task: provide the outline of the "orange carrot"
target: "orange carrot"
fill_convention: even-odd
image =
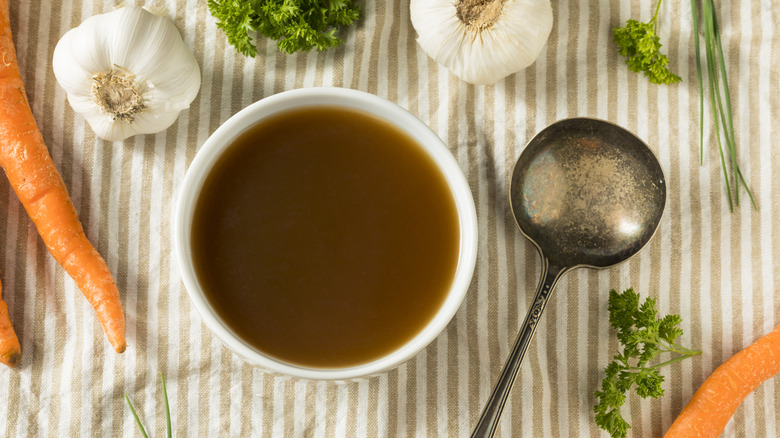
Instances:
[[[120,353],[126,349],[124,316],[117,287],[105,262],[86,237],[64,183],[51,158],[30,109],[18,67],[10,26],[8,0],[0,0],[0,165],[5,171],[11,185],[36,227],[45,245],[54,258],[74,280],[94,309],[111,345]]]
[[[688,437],[715,437],[721,434],[732,416],[745,397],[758,387],[761,383],[780,372],[780,325],[771,332],[736,354],[721,365],[703,383],[666,433],[665,438]]]
[[[10,321],[7,305],[2,299],[2,287],[0,283],[0,362],[12,368],[18,363],[21,357],[21,351],[19,342]]]

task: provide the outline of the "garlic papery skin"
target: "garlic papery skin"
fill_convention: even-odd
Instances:
[[[198,93],[201,81],[199,66],[191,51],[187,48],[174,24],[168,19],[136,6],[127,6],[109,13],[92,16],[77,27],[65,33],[54,49],[53,68],[56,79],[65,91],[69,102],[74,111],[84,117],[98,137],[110,141],[122,140],[137,134],[150,134],[165,130],[173,124],[182,110],[187,109]]]
[[[544,46],[552,29],[553,19],[550,0],[410,0],[410,16],[413,26],[418,34],[418,43],[428,55],[464,81],[475,84],[490,85],[507,76],[526,68],[535,62]]]

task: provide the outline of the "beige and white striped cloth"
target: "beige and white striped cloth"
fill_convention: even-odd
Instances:
[[[0,436],[139,436],[123,397],[127,392],[155,437],[165,430],[159,373],[167,378],[175,437],[468,436],[495,381],[537,284],[540,268],[536,250],[517,232],[505,198],[509,171],[528,139],[548,124],[571,116],[591,116],[613,121],[639,134],[657,154],[668,178],[668,208],[654,241],[636,259],[607,271],[575,271],[563,277],[543,317],[500,425],[501,436],[567,437],[605,436],[593,422],[594,392],[618,343],[607,322],[607,291],[632,286],[646,296],[657,297],[661,313],[681,313],[685,332],[681,342],[704,350],[703,356],[668,367],[664,398],[649,401],[631,397],[623,409],[634,437],[661,436],[705,377],[725,359],[780,323],[780,33],[780,3],[776,0],[717,2],[728,69],[741,165],[760,206],[756,212],[745,203],[729,214],[711,123],[706,122],[704,165],[698,165],[698,93],[689,1],[664,0],[658,29],[672,68],[684,78],[680,85],[656,86],[626,68],[611,41],[611,29],[631,17],[647,21],[654,12],[656,1],[553,0],[554,28],[540,59],[530,68],[488,87],[467,85],[430,60],[416,43],[407,1],[364,0],[361,23],[343,33],[347,43],[336,50],[291,56],[278,53],[271,42],[262,42],[256,60],[239,56],[216,27],[204,0],[166,0],[171,16],[201,65],[203,79],[199,97],[168,131],[113,143],[97,140],[83,119],[72,112],[52,73],[51,58],[58,37],[91,15],[113,10],[114,0],[10,0],[11,22],[21,70],[35,117],[67,185],[88,234],[116,276],[127,317],[128,351],[119,356],[111,350],[86,300],[48,254],[8,183],[0,177],[0,274],[11,317],[21,341],[23,360],[17,369],[0,368]],[[338,86],[364,90],[401,104],[429,125],[450,148],[470,182],[478,211],[480,240],[477,269],[467,297],[452,323],[430,346],[405,365],[369,380],[345,385],[291,381],[269,375],[234,356],[202,325],[184,290],[172,252],[172,212],[179,185],[196,151],[221,122],[252,102],[283,90],[315,86]],[[773,378],[748,397],[726,429],[725,436],[780,437],[780,377]]]

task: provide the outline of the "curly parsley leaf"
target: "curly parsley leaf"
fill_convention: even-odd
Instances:
[[[613,30],[614,40],[618,47],[618,53],[626,58],[626,63],[631,71],[643,73],[652,82],[658,84],[673,84],[681,81],[680,77],[670,71],[668,67],[669,60],[667,56],[661,53],[660,49],[662,45],[656,33],[657,19],[660,8],[661,0],[659,0],[653,19],[646,23],[631,19],[627,21],[625,27],[617,27]]]
[[[224,32],[229,43],[241,53],[250,57],[256,56],[257,50],[253,37],[258,34],[277,41],[277,46],[280,51],[290,54],[300,51],[308,51],[314,48],[321,51],[340,45],[343,41],[336,34],[339,27],[352,25],[360,16],[360,8],[354,4],[353,0],[208,0],[207,4],[211,13],[218,21],[217,26]]]
[[[674,342],[682,333],[680,315],[672,314],[659,319],[655,299],[649,297],[640,305],[639,296],[633,289],[629,289],[621,294],[614,290],[610,291],[608,305],[610,325],[617,331],[617,337],[623,348],[615,355],[612,362],[606,367],[601,389],[596,391],[595,395],[599,402],[594,408],[596,424],[616,438],[625,438],[630,427],[620,413],[620,409],[626,400],[627,394],[633,387],[638,395],[643,398],[658,398],[664,394],[662,386],[665,377],[660,373],[659,368],[701,353],[678,345]],[[662,353],[671,353],[675,355],[672,359],[653,366],[647,366],[650,362]]]

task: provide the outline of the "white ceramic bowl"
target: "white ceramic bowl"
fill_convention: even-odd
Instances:
[[[370,376],[398,366],[419,352],[442,331],[457,311],[467,291],[475,266],[477,247],[477,222],[475,208],[470,189],[456,161],[438,136],[423,123],[400,106],[371,94],[355,90],[338,88],[308,88],[284,92],[263,99],[247,107],[229,119],[212,134],[196,155],[181,186],[174,221],[174,236],[175,254],[184,284],[192,302],[206,325],[227,347],[249,362],[260,366],[271,372],[301,378],[321,380],[350,380]],[[191,226],[196,203],[204,181],[213,166],[225,150],[239,135],[259,121],[281,112],[296,108],[322,105],[345,107],[368,113],[385,120],[399,128],[416,140],[436,162],[449,184],[458,212],[460,231],[460,246],[458,264],[451,288],[443,304],[434,317],[417,336],[396,350],[372,362],[346,368],[310,368],[289,364],[268,356],[251,346],[234,333],[218,316],[203,293],[195,272],[191,252]]]

